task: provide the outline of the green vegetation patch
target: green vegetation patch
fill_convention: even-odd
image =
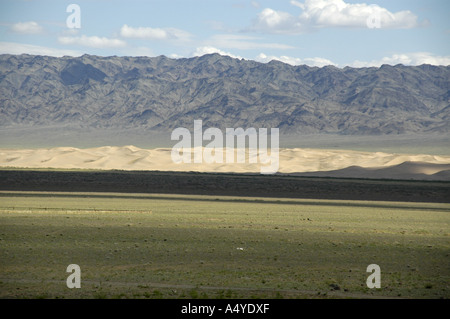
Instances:
[[[449,239],[450,205],[444,204],[247,198],[208,196],[86,193],[0,192],[0,297],[7,298],[354,298],[391,297],[448,298],[450,244]],[[367,274],[366,269],[369,264],[378,264],[381,268],[381,289],[369,289],[366,285]],[[67,267],[71,263],[81,267],[81,289],[70,289],[66,287]]]

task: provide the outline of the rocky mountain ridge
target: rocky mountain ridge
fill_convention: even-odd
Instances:
[[[89,128],[138,128],[162,131],[170,131],[177,127],[191,128],[195,119],[203,119],[203,127],[244,127],[279,127],[281,133],[292,134],[328,133],[333,134],[368,135],[412,133],[448,133],[450,125],[450,66],[422,66],[384,65],[379,68],[352,68],[293,66],[277,61],[263,63],[212,54],[199,57],[180,59],[170,59],[164,56],[154,57],[102,57],[87,55],[79,57],[57,57],[22,55],[0,55],[0,127],[21,126],[44,127],[55,125],[73,125]]]

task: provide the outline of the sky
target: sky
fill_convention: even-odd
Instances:
[[[446,0],[345,0],[171,0],[158,1],[130,0],[125,1],[113,0],[0,0],[0,54],[26,54],[57,56],[79,56],[85,54],[104,56],[155,56],[164,55],[171,58],[186,58],[211,53],[218,53],[232,57],[263,62],[277,60],[294,65],[323,66],[327,65],[360,67],[403,64],[408,65],[430,64],[437,65],[450,65],[450,1]]]

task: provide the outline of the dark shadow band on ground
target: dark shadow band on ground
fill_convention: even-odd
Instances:
[[[126,193],[205,195],[310,199],[351,200],[421,202],[450,203],[450,182],[422,181],[358,179],[305,177],[282,175],[234,174],[185,172],[137,171],[92,171],[68,170],[64,171],[42,170],[0,170],[0,191],[38,191],[61,192],[103,192]]]
[[[450,208],[440,207],[434,207],[428,206],[426,207],[405,205],[397,204],[393,205],[377,203],[372,201],[365,202],[349,201],[337,202],[333,201],[327,202],[321,200],[317,201],[310,200],[304,201],[284,199],[276,200],[272,198],[263,199],[245,198],[239,199],[234,197],[230,198],[223,197],[219,198],[209,197],[210,198],[200,197],[183,197],[174,195],[169,197],[158,195],[158,194],[146,196],[126,195],[122,193],[110,193],[106,194],[86,193],[82,194],[76,193],[43,193],[7,192],[4,191],[0,193],[0,198],[5,197],[9,198],[14,197],[18,198],[23,197],[27,197],[34,198],[38,197],[43,198],[77,198],[114,199],[152,200],[189,201],[234,203],[253,204],[299,205],[314,206],[366,207],[386,209],[392,210],[397,209],[419,210],[436,211],[446,211],[450,212]],[[59,210],[59,208],[44,208],[47,210]],[[77,209],[80,211],[90,211],[93,209]],[[27,208],[36,209],[40,209],[40,207],[31,207],[27,206]],[[21,208],[15,205],[14,209]]]

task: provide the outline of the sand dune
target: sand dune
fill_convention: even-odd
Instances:
[[[365,168],[357,166],[352,166],[343,169],[319,172],[294,173],[294,175],[303,176],[334,177],[357,178],[396,179],[434,180],[450,181],[450,164],[435,164],[420,162],[405,162],[401,164],[385,167]]]
[[[260,173],[261,163],[227,163],[177,164],[172,161],[170,148],[143,149],[133,146],[106,146],[96,148],[82,149],[70,147],[61,147],[46,149],[0,149],[0,167],[35,168],[92,169],[147,170],[172,171],[188,171],[211,172]],[[340,150],[303,149],[296,148],[292,149],[280,149],[279,156],[279,173],[321,176],[377,178],[426,179],[450,180],[450,156],[398,154],[378,152],[367,152]]]

